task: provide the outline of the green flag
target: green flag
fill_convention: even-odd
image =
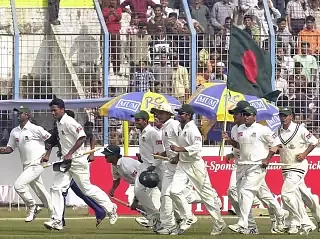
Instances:
[[[228,89],[248,95],[252,95],[270,100],[275,101],[280,92],[281,91],[273,91],[271,82],[272,74],[272,70],[270,57],[270,53],[261,49],[248,33],[232,25],[231,31],[229,53],[229,66],[227,84]]]

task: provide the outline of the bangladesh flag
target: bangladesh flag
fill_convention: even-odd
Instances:
[[[227,84],[228,89],[247,95],[253,95],[261,98],[265,98],[274,102],[281,91],[273,91],[271,82],[272,74],[272,70],[270,57],[270,53],[261,49],[248,33],[232,25],[231,31],[229,53],[229,66]]]

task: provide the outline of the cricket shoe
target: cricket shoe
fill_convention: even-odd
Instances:
[[[161,224],[160,220],[156,219],[156,222],[153,226],[153,232],[155,232],[155,233],[161,229]]]
[[[220,228],[216,228],[214,227],[210,234],[211,236],[220,235],[222,232],[226,227],[227,226],[225,222],[223,222],[223,224]]]
[[[294,226],[292,227],[290,227],[287,231],[288,234],[293,235],[300,233],[299,232],[299,231],[298,227]]]
[[[258,235],[259,233],[258,228],[256,227],[252,228],[248,228],[248,234],[254,235]]]
[[[33,207],[28,208],[28,213],[26,219],[25,217],[25,222],[30,222],[36,219],[37,215],[41,212],[41,207],[37,206],[33,206]]]
[[[149,225],[149,220],[144,217],[138,217],[136,218],[135,219],[136,223],[143,227],[148,228],[153,227]]]
[[[278,218],[276,222],[276,227],[279,232],[284,230],[285,226],[285,216],[281,216],[283,217]]]
[[[302,231],[298,234],[303,235],[309,235],[310,233],[311,232],[317,228],[314,224],[310,225],[302,225],[301,230]]]
[[[44,222],[44,226],[49,230],[57,230],[59,231],[63,229],[63,226],[62,221],[54,219],[50,219],[48,222]]]
[[[118,217],[117,212],[117,205],[115,204],[112,205],[114,206],[112,210],[112,211],[107,213],[109,217],[109,221],[111,225],[114,225],[117,221]]]
[[[233,225],[229,225],[228,227],[231,231],[242,234],[249,234],[249,230],[245,228],[240,226],[241,225],[235,224]]]
[[[163,228],[163,227],[156,231],[155,233],[161,235],[178,235],[179,232],[176,226],[173,226],[169,228]]]
[[[272,234],[283,233],[284,230],[282,229],[283,230],[278,230],[277,226],[277,222],[276,221],[272,221],[272,225],[271,232]]]
[[[183,234],[186,231],[191,227],[191,225],[195,223],[193,217],[192,218],[186,219],[183,220],[180,225],[179,230],[179,234]]]

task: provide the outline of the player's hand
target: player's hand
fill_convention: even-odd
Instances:
[[[230,153],[231,154],[227,154],[226,157],[225,155],[227,163],[231,163],[230,162],[234,157],[234,155]]]
[[[62,158],[66,161],[71,161],[72,159],[72,154],[68,153],[69,154],[67,154]]]
[[[112,197],[114,197],[114,194],[115,190],[113,189],[112,188],[109,192],[109,196]]]
[[[44,155],[41,159],[41,163],[45,163],[49,161],[49,156],[48,155]]]
[[[306,158],[306,154],[302,153],[301,153],[297,155],[296,154],[296,158],[298,161],[302,161]]]
[[[136,153],[136,156],[139,162],[142,163],[143,162],[141,158],[141,154],[140,153]]]
[[[228,134],[226,133],[228,132],[222,132],[222,136],[221,134],[222,139],[224,139],[226,141],[230,141],[230,138]]]
[[[173,164],[178,164],[179,160],[179,155],[176,156],[170,159],[170,163]]]
[[[170,145],[170,149],[175,152],[180,152],[180,148],[182,148],[175,145]]]
[[[266,168],[267,168],[269,164],[269,160],[267,159],[266,159],[262,160],[262,162],[261,167],[265,169]]]
[[[94,154],[90,154],[87,159],[88,159],[88,162],[93,162],[94,160]]]

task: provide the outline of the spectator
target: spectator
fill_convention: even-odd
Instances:
[[[205,32],[210,34],[211,33],[209,27],[211,24],[211,15],[210,11],[208,7],[200,3],[200,0],[194,0],[193,5],[190,7],[191,17],[199,22],[202,27],[204,28]]]
[[[48,6],[49,18],[49,22],[53,25],[59,25],[61,24],[58,18],[59,16],[60,0],[48,0]]]
[[[294,75],[290,76],[289,79],[289,83],[293,83],[294,85],[294,92],[297,93],[301,93],[301,92],[305,93],[306,91],[307,81],[307,77],[303,74],[302,69],[303,69],[303,65],[301,63],[297,62],[295,64]]]
[[[168,7],[168,0],[160,0],[160,4],[162,7],[162,17],[164,18],[168,18],[170,13],[174,13],[178,15],[179,14],[179,10]],[[154,17],[154,11],[152,9],[148,9],[147,14],[149,16]]]
[[[227,79],[227,75],[224,74],[225,66],[226,65],[222,62],[218,62],[216,65],[216,67],[214,69],[214,73],[212,73],[210,77],[210,81],[217,80],[225,81],[226,83]]]
[[[315,28],[315,19],[313,16],[310,16],[306,17],[306,28],[300,31],[298,35],[298,44],[299,48],[298,51],[300,55],[301,53],[300,43],[303,41],[309,43],[309,46],[308,53],[312,55],[317,55],[319,54],[320,46],[320,31],[316,29]]]
[[[151,36],[147,34],[147,25],[146,23],[141,21],[138,25],[138,33],[135,35],[131,35],[130,38],[130,67],[131,65],[130,72],[132,73],[136,72],[136,67],[140,61],[146,62],[149,61],[149,44],[151,40]]]
[[[276,8],[280,11],[282,17],[283,16],[285,15],[285,1],[283,0],[272,0],[273,2],[273,4],[275,7]]]
[[[289,54],[286,54],[286,49],[282,47],[281,46],[277,47],[277,51],[276,62],[281,72],[281,77],[285,79],[286,80],[288,80],[289,76],[292,75],[293,75],[294,65],[294,61],[290,56]]]
[[[168,16],[168,18],[166,26],[166,33],[170,35],[171,34],[176,34],[181,33],[182,28],[179,23],[178,25],[177,19],[178,21],[178,17],[177,13],[173,12],[171,12]]]
[[[211,16],[212,16],[211,20],[213,27],[214,25],[215,31],[223,31],[225,28],[225,20],[228,18],[232,19],[235,14],[236,8],[236,6],[230,1],[232,0],[222,0],[216,3],[215,3],[212,9],[212,13]]]
[[[172,77],[173,71],[172,73],[172,68],[168,62],[167,54],[161,54],[161,58],[160,65],[155,67],[153,71],[155,76],[156,82],[159,82],[162,88],[161,91],[161,93],[171,94],[172,92]]]
[[[295,62],[299,62],[303,66],[302,70],[302,74],[304,74],[307,78],[308,82],[312,82],[316,80],[317,74],[318,65],[315,57],[309,54],[308,53],[308,49],[310,48],[310,44],[307,42],[301,42],[301,55],[295,55],[293,58]]]
[[[183,66],[179,65],[179,61],[177,56],[173,56],[172,59],[173,69],[172,80],[172,84],[173,96],[178,99],[181,103],[185,102],[188,98],[190,94],[190,87],[189,74],[187,68]]]
[[[134,35],[138,33],[139,29],[138,25],[139,23],[139,18],[138,14],[134,13],[131,15],[130,26],[127,28],[126,33],[128,35]]]
[[[281,72],[281,67],[278,67],[276,70],[276,79],[275,86],[276,90],[279,90],[285,95],[289,94],[288,93],[288,85],[287,81],[283,78],[282,79]]]
[[[153,11],[155,16],[149,20],[148,25],[148,32],[151,36],[152,35],[156,34],[156,32],[159,26],[161,26],[163,30],[164,28],[165,30],[167,21],[162,16],[162,6],[157,4],[153,7]]]
[[[173,42],[168,39],[162,26],[158,26],[157,29],[157,31],[153,41],[149,43],[150,49],[150,54],[153,65],[158,64],[160,64],[160,59],[161,54],[171,54],[173,51]]]
[[[246,13],[251,9],[255,7],[258,3],[258,0],[239,0],[239,2],[240,12],[243,13],[244,16],[248,14]]]
[[[133,13],[130,20],[130,24],[126,29],[122,27],[120,31],[121,33],[121,37],[124,38],[123,43],[124,48],[125,60],[130,62],[130,39],[131,35],[135,35],[138,33],[139,29],[138,25],[139,21],[139,17],[138,14]],[[128,62],[124,62],[126,63]]]
[[[103,9],[103,14],[108,30],[110,34],[110,51],[112,59],[113,73],[120,76],[120,53],[121,55],[120,46],[120,35],[119,33],[121,28],[121,24],[120,21],[122,17],[122,10],[121,8],[117,6],[117,0],[109,0],[109,6]]]
[[[276,33],[276,41],[279,45],[280,42],[286,50],[289,55],[291,53],[291,49],[295,47],[295,44],[292,35],[288,29],[287,26],[287,22],[285,18],[281,18],[279,19],[278,20],[278,25]]]
[[[219,46],[220,48],[226,50],[224,51],[228,51],[229,50],[230,34],[231,25],[233,24],[233,19],[232,19],[229,17],[228,16],[225,20],[224,29],[218,33],[218,34],[216,38],[215,46]]]
[[[194,19],[192,19],[192,22],[195,29],[197,33],[198,34],[202,34],[206,33],[204,28],[201,26],[199,22]]]
[[[319,0],[310,0],[309,5],[309,14],[307,15],[310,15],[314,17],[315,19],[315,28],[319,30],[320,30],[320,15]]]
[[[155,80],[154,76],[152,72],[148,71],[147,67],[147,62],[145,61],[140,61],[139,63],[139,67],[138,67],[136,72],[133,74],[133,78],[130,82],[130,92],[142,92],[153,91],[154,84]]]
[[[258,44],[260,45],[260,36],[261,36],[259,28],[254,25],[253,21],[253,17],[250,15],[245,15],[244,18],[244,26],[243,30],[247,32],[257,43]]]
[[[139,15],[139,19],[144,22],[147,23],[147,13],[148,7],[152,7],[153,8],[156,4],[151,0],[126,0],[122,2],[120,6],[122,8],[123,12],[127,12],[130,15],[132,15],[132,12]],[[131,9],[126,8],[128,5],[130,8]]]
[[[303,29],[305,22],[306,15],[305,11],[307,10],[306,0],[290,0],[287,5],[286,9],[286,13],[289,31],[294,35],[298,35],[299,32]]]

